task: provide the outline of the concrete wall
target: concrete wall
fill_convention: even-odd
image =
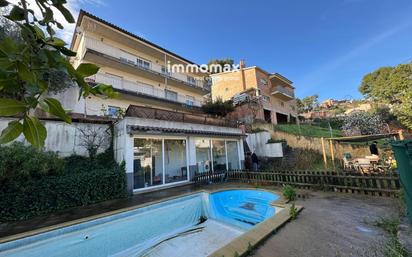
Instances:
[[[88,127],[96,130],[103,133],[103,135],[108,137],[106,143],[99,152],[101,152],[108,148],[110,143],[110,134],[105,134],[110,132],[109,125],[103,124],[98,124],[76,123],[69,124],[59,121],[52,121],[46,120],[41,122],[43,122],[48,132],[48,135],[45,142],[45,149],[48,150],[58,152],[60,156],[66,157],[75,154],[80,155],[87,156],[87,151],[82,145],[82,136],[78,128],[84,128]],[[7,118],[0,118],[0,131],[7,127],[8,123],[14,119]],[[21,136],[14,141],[18,141],[27,143],[22,134]]]
[[[265,157],[283,157],[283,153],[282,144],[280,143],[267,143],[270,138],[271,140],[271,133],[267,132],[260,132],[258,133],[248,134],[248,138],[247,136],[246,141],[247,142],[250,149],[255,152],[258,156]]]

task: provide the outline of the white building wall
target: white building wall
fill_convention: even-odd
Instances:
[[[258,133],[248,134],[246,140],[250,149],[253,153],[253,150],[258,156],[267,157],[283,157],[282,143],[273,143],[267,144],[268,140],[271,139],[271,134],[268,132],[260,132]]]
[[[106,131],[110,133],[109,129],[110,129],[109,125],[105,124],[74,123],[68,124],[64,122],[60,121],[55,121],[45,120],[41,122],[43,122],[47,130],[48,134],[45,143],[45,149],[48,150],[58,152],[59,156],[66,157],[74,154],[78,155],[87,156],[88,154],[86,150],[82,145],[82,136],[79,129],[89,128],[98,131],[104,132]],[[9,122],[14,119],[8,118],[0,118],[0,131],[7,127]],[[109,137],[105,145],[101,148],[99,152],[103,152],[105,150],[109,147],[110,142]],[[21,134],[15,141],[19,141],[21,142],[28,143]]]

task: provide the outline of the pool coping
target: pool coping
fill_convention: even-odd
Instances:
[[[283,221],[288,205],[286,200],[279,191],[253,187],[244,187],[240,188],[235,186],[233,187],[229,187],[218,189],[201,189],[177,195],[132,206],[83,218],[61,223],[54,225],[4,237],[0,238],[0,244],[29,237],[74,225],[94,220],[121,213],[130,211],[166,201],[175,199],[200,193],[212,193],[230,190],[258,190],[271,192],[276,194],[280,197],[271,203],[271,205],[283,208],[281,211],[277,212],[275,216],[259,224],[254,228],[238,237],[223,247],[214,252],[211,256],[217,256],[222,257],[224,254],[233,253],[225,256],[233,256],[237,252],[241,256],[247,252],[250,248],[249,244],[253,244],[253,246],[260,242],[270,234],[270,233],[290,219],[289,211],[287,211],[288,219]],[[246,248],[242,245],[247,239]],[[278,219],[275,219],[278,215],[282,216]],[[299,212],[302,208],[297,206]],[[213,255],[216,253],[220,255]],[[255,233],[256,230],[259,233]],[[223,255],[219,253],[224,253]]]

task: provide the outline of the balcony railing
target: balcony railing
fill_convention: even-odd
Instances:
[[[145,107],[130,105],[126,112],[126,117],[133,117],[149,119],[153,119],[170,121],[190,123],[209,125],[238,128],[238,121],[225,118],[221,118],[211,117],[207,115],[201,114],[191,114],[179,112],[163,110],[147,107]]]
[[[177,80],[183,83],[188,86],[199,88],[206,90],[210,90],[207,84],[203,79],[201,80],[198,79],[192,80],[186,75],[181,73],[176,72],[172,73],[167,71],[166,67],[152,62],[144,61],[138,61],[139,57],[131,54],[127,52],[123,51],[118,48],[109,45],[95,39],[90,38],[86,38],[84,46],[86,49],[90,49],[109,56],[118,59],[118,61],[122,62],[126,64],[131,65],[137,68],[148,71],[157,73],[163,76],[168,78]]]
[[[290,97],[290,98],[294,98],[295,96],[294,97],[294,93],[293,91],[281,86],[277,86],[273,88],[272,94],[273,94],[278,92]]]
[[[151,85],[140,83],[134,82],[123,78],[101,73],[98,73],[89,78],[90,79],[98,83],[102,83],[111,85],[115,88],[134,93],[142,94],[147,96],[154,97],[165,100],[172,101],[183,104],[200,107],[202,105],[201,101],[186,96],[176,92],[175,94],[167,95],[166,91],[161,89],[155,88],[156,87]]]

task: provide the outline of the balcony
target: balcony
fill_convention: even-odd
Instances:
[[[168,72],[165,66],[145,60],[126,52],[94,39],[86,38],[85,43],[83,47],[87,50],[84,58],[87,59],[87,53],[96,56],[88,57],[92,61],[99,62],[98,57],[103,57],[129,67],[134,74],[143,75],[145,74],[149,76],[148,78],[164,83],[167,78],[167,83],[176,86],[184,86],[184,88],[198,93],[202,93],[206,94],[211,90],[207,83],[203,80],[194,79],[193,77],[180,73],[175,72],[175,73]],[[142,74],[136,73],[136,70],[143,72]],[[109,63],[104,62],[105,65],[109,65]],[[161,80],[158,80],[160,76]]]
[[[288,101],[295,99],[293,90],[290,90],[282,86],[276,86],[272,92],[271,94],[276,97],[280,98],[281,100]]]
[[[139,83],[115,76],[101,73],[97,73],[88,79],[98,83],[102,83],[112,85],[114,89],[122,93],[128,94],[132,94],[138,96],[146,98],[153,98],[160,101],[165,102],[169,102],[175,103],[189,107],[201,107],[202,102],[198,100],[181,94],[176,92],[159,89],[154,87],[154,86],[142,83]]]

